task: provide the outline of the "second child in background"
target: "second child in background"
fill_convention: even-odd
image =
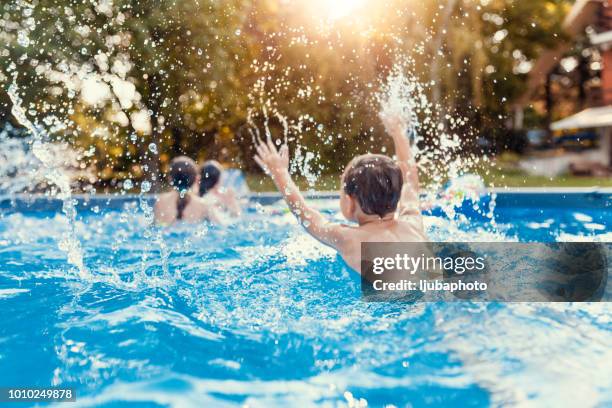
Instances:
[[[171,189],[159,195],[154,206],[154,213],[156,222],[161,225],[171,225],[179,222],[198,223],[207,220],[215,223],[219,223],[219,219],[214,211],[214,207],[206,205],[197,195],[199,179],[198,169],[196,163],[191,159],[184,156],[174,158],[171,162],[167,176]]]
[[[222,178],[224,174],[224,168],[216,161],[212,160],[204,163],[200,169],[199,194],[207,204],[214,207],[218,210],[226,212],[234,216],[238,216],[241,212],[241,208],[235,193],[233,189],[224,187],[222,182]]]

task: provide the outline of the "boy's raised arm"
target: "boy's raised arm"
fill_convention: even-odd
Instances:
[[[387,132],[393,138],[398,163],[402,170],[404,177],[404,183],[399,204],[399,216],[408,215],[420,214],[419,187],[418,167],[413,155],[409,141],[406,135],[407,127],[405,122],[400,116],[386,115],[381,115],[381,119]]]
[[[267,142],[259,142],[257,146],[257,153],[254,159],[258,164],[273,180],[277,188],[287,203],[291,211],[300,221],[310,234],[323,243],[337,249],[342,244],[342,238],[341,225],[328,222],[322,214],[309,206],[291,177],[288,170],[289,164],[289,153],[288,148],[285,144],[278,151],[271,140],[268,139]]]

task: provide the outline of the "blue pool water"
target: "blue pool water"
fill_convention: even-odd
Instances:
[[[58,246],[70,229],[63,216],[53,211],[3,203],[0,224],[0,386],[74,386],[78,393],[77,406],[117,406],[130,401],[145,406],[300,406],[498,406],[502,405],[557,406],[603,406],[612,404],[612,310],[608,303],[440,303],[424,304],[365,303],[360,300],[360,281],[332,252],[308,237],[279,203],[271,206],[252,204],[244,219],[223,228],[205,226],[182,226],[159,231],[149,229],[135,202],[94,204],[79,212],[76,228],[91,277],[85,278],[72,266]],[[435,214],[425,220],[432,241],[533,241],[612,240],[612,218],[609,195],[592,202],[586,197],[575,197],[571,204],[561,206],[551,195],[548,206],[527,196],[499,199],[494,221],[465,212],[454,222]],[[316,203],[332,217],[338,217],[335,201],[323,200]]]

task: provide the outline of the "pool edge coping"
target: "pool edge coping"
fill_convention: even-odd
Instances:
[[[550,188],[544,187],[504,188],[488,188],[487,192],[495,194],[603,194],[612,194],[612,187],[554,187]],[[78,193],[71,196],[72,198],[88,200],[92,198],[101,199],[137,199],[141,195],[133,193],[122,194],[96,194]],[[17,200],[30,201],[38,199],[44,199],[61,200],[58,198],[49,196],[44,193],[18,193],[14,194],[0,194],[0,201],[9,200]],[[339,197],[340,191],[316,191],[312,192],[304,191],[304,197],[311,199],[331,199]],[[250,198],[282,199],[280,192],[271,191],[269,192],[252,192],[247,196]],[[158,194],[144,194],[143,197],[148,198],[154,197]]]

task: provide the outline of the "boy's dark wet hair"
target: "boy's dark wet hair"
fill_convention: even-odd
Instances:
[[[204,163],[200,170],[200,185],[199,192],[200,196],[203,196],[209,191],[217,185],[221,177],[222,171],[223,170],[221,166],[218,162],[212,160]]]
[[[171,185],[179,192],[179,196],[177,204],[177,219],[182,219],[184,210],[188,204],[190,199],[186,193],[194,184],[197,178],[197,167],[195,162],[191,159],[185,156],[180,156],[173,159],[170,164],[169,175]]]
[[[403,178],[401,169],[392,159],[383,155],[369,154],[356,157],[349,163],[345,171],[343,181],[344,193],[357,200],[364,214],[377,215],[381,218],[397,209],[403,183]]]

